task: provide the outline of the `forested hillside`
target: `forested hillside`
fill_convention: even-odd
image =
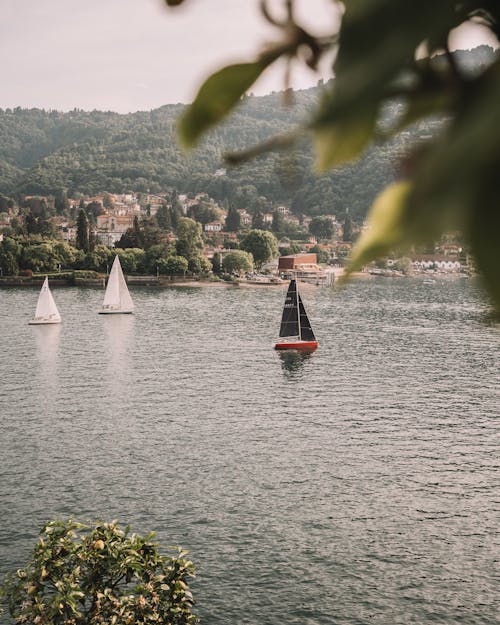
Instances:
[[[294,92],[294,106],[284,106],[282,93],[260,97],[248,96],[234,115],[210,135],[189,158],[177,146],[175,123],[184,105],[167,105],[149,112],[139,112],[125,115],[109,112],[75,110],[67,113],[29,109],[0,110],[0,194],[10,196],[24,194],[54,194],[63,190],[71,197],[76,193],[143,191],[162,192],[174,188],[180,193],[205,191],[216,200],[251,209],[267,209],[278,203],[289,204],[294,212],[313,215],[334,213],[342,217],[348,209],[355,218],[363,217],[373,198],[394,177],[398,162],[407,141],[430,132],[429,127],[422,126],[398,137],[389,144],[374,147],[357,163],[318,177],[313,174],[311,146],[303,144],[290,153],[275,153],[261,156],[239,167],[225,167],[222,157],[224,152],[248,147],[272,136],[289,130],[316,105],[320,92],[320,87]],[[227,175],[214,175],[223,166]],[[389,115],[395,115],[396,105]]]

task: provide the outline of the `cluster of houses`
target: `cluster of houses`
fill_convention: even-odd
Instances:
[[[81,200],[69,200],[69,207],[72,214],[76,215],[80,207],[84,207],[91,203],[101,205],[101,214],[97,215],[94,233],[96,241],[111,247],[117,243],[128,229],[132,228],[136,217],[140,218],[154,216],[162,206],[166,205],[165,197],[155,194],[143,194],[140,198],[134,194],[125,194],[107,195],[113,202],[105,208],[105,194],[85,198]],[[223,232],[225,240],[237,240],[239,234],[225,231],[225,222],[227,215],[227,211],[218,205],[204,193],[200,193],[191,199],[185,195],[179,195],[177,201],[183,213],[187,215],[191,207],[204,201],[218,210],[220,217],[203,225],[203,231],[207,237]],[[61,216],[57,216],[53,219],[60,237],[67,242],[74,242],[76,238],[76,220]],[[298,217],[292,214],[289,208],[285,206],[279,206],[275,209],[290,224],[306,231],[312,218],[308,216]],[[253,216],[245,209],[238,209],[241,229],[249,229],[252,225]],[[342,224],[336,220],[335,215],[327,215],[331,220],[338,235],[342,236]],[[270,227],[273,221],[273,214],[269,212],[262,215],[263,222],[266,227]],[[317,242],[312,235],[309,239],[309,244],[314,246]]]
[[[113,247],[129,229],[133,227],[134,219],[155,216],[160,208],[167,205],[166,197],[156,194],[144,194],[138,195],[131,193],[110,195],[106,193],[80,199],[68,199],[69,213],[76,216],[80,208],[93,204],[98,207],[93,234],[97,242]],[[192,206],[202,203],[217,209],[218,219],[204,224],[203,229],[208,239],[214,241],[213,245],[208,245],[205,254],[210,258],[216,251],[222,256],[230,251],[221,245],[216,245],[213,235],[223,234],[225,242],[238,239],[238,233],[225,231],[225,221],[228,213],[204,193],[200,193],[195,196],[179,195],[176,200],[182,212],[187,215]],[[449,242],[436,249],[434,254],[416,255],[412,261],[412,269],[417,272],[426,271],[455,272],[464,270],[462,247]],[[318,243],[312,235],[307,241],[302,243],[303,254],[293,257],[282,257],[284,265],[275,267],[276,271],[281,274],[291,269],[297,270],[297,267],[287,267],[286,263],[302,263],[301,271],[314,279],[321,273],[314,254],[306,255],[312,247],[318,247]],[[326,215],[332,222],[337,236],[334,245],[319,245],[330,257],[333,265],[340,263],[351,253],[352,243],[341,241],[342,231],[342,224],[337,221],[335,215]],[[68,242],[76,241],[77,228],[76,221],[59,214],[52,219],[60,238]],[[287,222],[306,231],[312,218],[304,215],[300,220],[286,205],[275,208]],[[249,229],[252,224],[252,216],[246,209],[238,209],[241,229]],[[270,226],[273,221],[273,213],[264,213],[262,217],[264,225]],[[37,197],[50,206],[52,199]],[[0,224],[0,227],[8,225],[8,221]],[[171,235],[166,235],[166,240],[172,240]]]

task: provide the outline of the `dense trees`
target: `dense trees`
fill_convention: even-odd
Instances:
[[[301,119],[306,109],[315,106],[320,92],[318,87],[294,93],[295,106],[285,110],[281,105],[281,94],[246,98],[240,110],[220,128],[211,133],[204,144],[189,159],[177,148],[173,123],[183,107],[167,106],[148,113],[119,114],[81,111],[57,114],[36,110],[0,111],[0,127],[3,133],[0,148],[0,192],[9,195],[23,193],[57,196],[56,212],[61,212],[65,195],[73,197],[76,191],[91,195],[105,190],[110,193],[136,191],[169,192],[157,216],[159,227],[165,231],[174,228],[176,201],[175,192],[192,194],[204,191],[221,204],[226,200],[234,209],[267,212],[278,204],[291,205],[296,215],[336,214],[342,218],[346,207],[350,207],[356,219],[362,217],[378,191],[394,178],[392,153],[384,146],[372,150],[357,164],[317,177],[312,172],[313,156],[310,145],[305,142],[290,158],[281,154],[270,154],[238,167],[227,167],[225,175],[215,176],[225,153],[268,138],[270,132],[285,132]],[[108,195],[104,200],[109,206],[111,199]],[[397,139],[398,149],[404,141]]]
[[[49,273],[67,270],[90,270],[104,273],[109,271],[115,255],[119,255],[121,264],[125,273],[183,275],[187,273],[204,275],[211,270],[211,264],[203,255],[199,246],[199,223],[191,231],[189,223],[184,232],[182,242],[185,250],[190,250],[191,256],[188,258],[177,253],[174,243],[158,243],[150,246],[146,249],[130,247],[124,248],[110,248],[100,243],[87,251],[75,247],[65,242],[55,239],[47,239],[38,235],[29,237],[5,237],[0,244],[0,276],[16,276],[19,271],[28,269],[38,273]]]
[[[85,256],[83,252],[65,242],[53,239],[48,239],[38,236],[24,237],[17,239],[6,236],[0,244],[0,268],[3,276],[16,275],[20,269],[29,269],[35,272],[51,272],[71,268],[80,268],[84,263]]]
[[[0,250],[0,276],[13,276],[18,274],[19,270],[19,266],[16,257],[11,253]]]
[[[435,122],[426,122],[409,130],[410,134],[393,138],[388,144],[370,147],[358,162],[317,176],[313,174],[313,153],[308,142],[301,143],[291,155],[269,154],[237,167],[227,167],[224,175],[214,175],[222,163],[223,153],[268,139],[270,132],[286,132],[303,118],[305,111],[314,109],[321,91],[320,87],[296,92],[294,107],[283,109],[280,94],[246,98],[234,116],[210,134],[204,143],[189,159],[177,149],[174,134],[175,119],[184,108],[178,105],[165,106],[154,111],[123,115],[108,113],[76,111],[56,114],[38,110],[0,111],[0,125],[3,133],[0,148],[0,192],[8,195],[21,193],[53,195],[57,198],[56,212],[60,212],[65,202],[64,197],[78,192],[93,194],[105,190],[111,193],[135,191],[169,192],[157,215],[158,226],[165,231],[172,230],[179,215],[176,211],[176,194],[205,192],[220,203],[227,200],[232,216],[239,207],[258,214],[254,225],[262,228],[261,214],[280,204],[290,205],[294,214],[314,216],[333,213],[342,220],[348,207],[354,220],[362,219],[377,194],[396,178],[394,160],[409,147],[410,139],[434,133]],[[401,106],[393,103],[387,106],[387,120],[401,116]],[[486,56],[479,51],[470,54],[484,62]],[[108,195],[104,200],[109,206],[111,199]],[[13,167],[17,174],[12,178]]]
[[[318,239],[330,239],[333,237],[335,230],[332,220],[328,217],[324,216],[318,216],[313,218],[309,224],[308,228],[310,233]]]

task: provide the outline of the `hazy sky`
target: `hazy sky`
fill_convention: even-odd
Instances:
[[[113,110],[121,112],[152,109],[168,103],[188,102],[193,98],[202,79],[226,63],[249,60],[262,43],[273,39],[273,30],[265,24],[258,11],[256,0],[189,0],[187,9],[167,10],[162,0],[1,0],[0,27],[0,82],[1,86],[0,108],[20,106],[64,110],[75,108]],[[317,32],[328,32],[336,18],[331,0],[303,0],[303,22]],[[280,70],[269,72],[252,91],[260,95],[283,88]],[[315,85],[319,77],[306,69],[295,70],[294,86],[300,88]],[[455,42],[457,47],[470,48],[482,41],[477,35],[466,32]],[[324,78],[329,77],[326,66],[323,71]]]

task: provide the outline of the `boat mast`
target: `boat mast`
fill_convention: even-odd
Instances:
[[[299,300],[298,285],[297,274],[296,275],[296,302],[297,316],[299,335],[299,341],[301,341],[302,340],[301,323],[300,313]]]

